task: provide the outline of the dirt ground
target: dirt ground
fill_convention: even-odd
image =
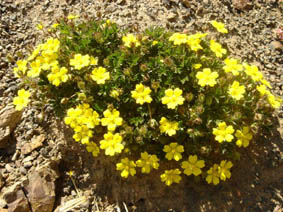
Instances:
[[[209,185],[203,182],[196,182],[189,178],[184,178],[180,184],[167,187],[160,181],[159,172],[145,177],[137,175],[126,181],[121,179],[115,168],[113,161],[106,161],[103,157],[96,159],[77,143],[73,141],[71,133],[61,121],[55,118],[50,108],[46,107],[46,115],[42,122],[39,118],[39,110],[33,107],[29,107],[23,112],[22,116],[9,139],[9,145],[4,148],[0,149],[0,194],[3,194],[5,189],[20,181],[23,177],[32,175],[35,168],[50,161],[55,161],[58,169],[58,175],[55,181],[54,202],[50,212],[79,196],[77,191],[88,199],[87,204],[83,204],[71,211],[128,211],[145,212],[158,211],[163,212],[170,211],[183,212],[214,211],[283,212],[283,114],[282,106],[274,116],[274,127],[271,135],[263,133],[255,137],[249,148],[241,150],[242,156],[237,164],[233,166],[231,179],[217,186]],[[283,71],[282,42],[277,32],[282,28],[283,12],[283,2],[279,0],[262,1],[258,0],[251,1],[211,0],[192,1],[180,0],[115,0],[111,1],[93,0],[0,0],[0,16],[1,20],[0,35],[0,111],[12,102],[20,83],[12,74],[14,63],[11,58],[18,59],[27,52],[27,48],[42,40],[46,32],[36,29],[36,25],[40,23],[46,28],[50,27],[58,18],[71,13],[113,20],[122,27],[128,27],[140,30],[150,26],[162,26],[170,30],[194,32],[201,30],[207,30],[209,20],[216,19],[224,22],[231,33],[224,38],[220,38],[220,42],[227,46],[232,55],[246,61],[257,64],[273,87],[273,92],[282,97],[283,93]],[[26,153],[27,144],[37,141],[40,136],[45,137],[37,147]],[[0,199],[0,212],[7,210],[12,211],[6,203]],[[67,173],[74,170],[73,178],[75,186]]]

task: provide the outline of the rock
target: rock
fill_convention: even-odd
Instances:
[[[30,212],[29,204],[21,187],[21,182],[18,182],[13,185],[7,188],[2,191],[2,195],[0,198],[1,199],[2,199],[7,203],[9,212]]]
[[[171,22],[177,21],[176,20],[177,16],[178,15],[172,12],[170,12],[167,16],[167,20]]]
[[[44,134],[41,134],[41,135],[34,137],[30,143],[28,143],[24,144],[22,148],[21,147],[21,152],[25,155],[30,153],[31,152],[35,149],[42,146],[45,139],[46,138]]]
[[[270,43],[270,47],[277,50],[283,49],[283,46],[281,42],[277,41],[273,41]]]
[[[25,188],[29,202],[33,211],[48,212],[52,212],[53,206],[54,208],[55,196],[55,182],[58,177],[58,173],[57,166],[56,162],[52,161],[36,169],[28,175],[28,182],[29,182]]]
[[[19,122],[20,122],[22,115],[22,111],[16,111],[13,106],[7,106],[0,111],[0,148],[5,148],[7,145],[8,139],[10,134],[14,129]]]
[[[240,10],[249,9],[249,8],[251,5],[249,0],[232,0],[232,4],[235,8]]]

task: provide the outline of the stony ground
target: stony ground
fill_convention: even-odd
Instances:
[[[185,181],[185,187],[159,188],[147,178],[145,182],[122,183],[120,178],[111,177],[111,172],[103,171],[103,167],[87,153],[71,140],[70,133],[58,119],[54,118],[49,107],[45,108],[46,116],[42,119],[38,110],[33,107],[26,109],[23,113],[14,111],[10,105],[20,84],[19,80],[15,79],[11,71],[15,61],[24,56],[29,48],[42,39],[44,32],[36,29],[36,25],[41,23],[47,28],[59,18],[70,13],[112,20],[124,27],[128,27],[135,31],[140,31],[150,26],[162,26],[171,30],[193,32],[210,30],[209,20],[216,19],[225,23],[230,32],[226,37],[220,40],[234,56],[258,65],[273,87],[273,92],[282,97],[283,93],[283,40],[283,22],[283,4],[282,0],[170,0],[115,0],[111,1],[93,0],[0,0],[0,7],[0,116],[0,212],[11,211],[34,211],[68,211],[67,207],[79,206],[75,211],[217,211],[271,211],[278,212],[283,210],[283,109],[279,110],[274,120],[275,125],[272,136],[259,136],[250,148],[254,151],[246,151],[240,162],[234,167],[231,180],[216,187],[197,185]],[[67,174],[70,170],[74,170],[74,175],[70,178]]]

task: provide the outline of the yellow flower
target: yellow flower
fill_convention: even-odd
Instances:
[[[202,33],[198,33],[191,35],[187,37],[187,45],[192,49],[190,50],[197,51],[200,49],[202,49],[202,46],[200,45],[201,39],[202,38],[206,36],[207,34],[208,33],[200,34]]]
[[[91,75],[90,76],[92,80],[96,81],[97,84],[105,84],[105,81],[110,79],[110,75],[105,68],[101,67],[97,67],[99,68],[94,68]]]
[[[276,109],[280,108],[280,106],[282,102],[282,101],[279,97],[275,97],[273,94],[272,95],[270,91],[267,91],[267,98],[269,103],[272,107]]]
[[[219,176],[220,178],[219,170],[219,166],[218,164],[214,164],[213,167],[210,168],[207,172],[208,176],[207,174],[206,181],[209,183],[207,184],[213,183],[215,185],[219,184]]]
[[[67,76],[68,70],[64,67],[58,68],[60,67],[56,66],[52,68],[51,73],[50,72],[47,76],[48,79],[53,85],[58,86],[63,82],[66,82],[68,79],[68,74]]]
[[[55,66],[58,66],[58,61],[56,60],[58,56],[56,53],[51,54],[51,55],[45,53],[47,52],[42,52],[42,56],[38,56],[36,59],[37,63],[40,63],[41,65],[41,69],[44,70],[48,70]]]
[[[38,60],[36,60],[30,63],[31,68],[32,69],[28,71],[27,74],[28,77],[33,77],[31,78],[38,77],[40,75],[41,69],[41,62]]]
[[[213,87],[216,83],[216,78],[218,78],[218,76],[219,76],[217,72],[211,72],[211,69],[209,68],[204,68],[202,72],[197,72],[196,77],[198,80],[198,84],[203,87],[207,85],[211,87]]]
[[[226,29],[224,24],[220,22],[218,22],[214,20],[210,22],[212,25],[218,32],[223,33],[228,33],[228,30]]]
[[[51,27],[54,28],[56,28],[60,25],[58,23],[54,23]]]
[[[263,84],[269,88],[271,89],[272,87],[268,81],[264,79],[262,79],[260,80],[262,84]]]
[[[265,85],[263,84],[261,85],[257,85],[256,88],[258,92],[259,92],[261,96],[265,96],[263,95],[267,94],[268,91]]]
[[[41,44],[37,46],[32,53],[28,58],[27,60],[30,61],[34,59],[36,57],[37,57],[40,52],[41,48],[42,48],[42,44]]]
[[[125,36],[123,36],[122,41],[123,41],[125,46],[129,48],[133,47],[131,46],[137,47],[141,45],[139,41],[137,39],[133,34],[128,34]]]
[[[137,166],[143,168],[141,169],[142,173],[150,173],[150,172],[152,168],[157,169],[158,169],[159,165],[158,160],[159,162],[159,160],[156,155],[151,155],[146,152],[142,152],[144,153],[141,153],[141,159],[140,159],[136,162]]]
[[[159,123],[160,123],[160,131],[161,133],[165,133],[169,135],[170,136],[175,135],[177,130],[179,129],[178,126],[178,122],[172,122],[168,121],[165,117],[162,117]]]
[[[69,125],[74,129],[79,126],[79,127],[83,125],[87,126],[89,128],[93,128],[99,124],[100,122],[99,115],[96,111],[92,110],[88,104],[80,104],[82,105],[78,105],[76,108],[72,108],[68,109],[67,114],[68,115],[64,118],[64,122],[68,125]]]
[[[85,67],[89,65],[90,63],[90,56],[88,55],[75,54],[73,59],[70,59],[70,65],[74,67],[75,69],[80,70]]]
[[[221,180],[225,181],[227,177],[229,179],[231,176],[230,168],[233,166],[232,162],[228,161],[228,163],[226,160],[222,160],[219,167],[218,168],[219,175]]]
[[[108,109],[103,112],[104,116],[105,117],[101,119],[101,122],[102,126],[107,126],[107,128],[109,131],[113,131],[115,130],[117,126],[121,126],[122,124],[123,119],[120,116],[119,118],[120,112],[115,109],[111,110]]]
[[[242,130],[237,130],[235,134],[235,136],[236,136],[238,140],[237,139],[236,144],[240,147],[246,147],[248,146],[250,141],[253,137],[253,135],[250,131],[249,127],[247,126],[246,126],[242,128],[244,129]]]
[[[191,155],[188,157],[188,161],[186,161],[182,162],[182,167],[184,170],[184,174],[186,174],[188,176],[192,175],[192,174],[196,176],[200,175],[202,172],[201,167],[202,169],[205,165],[205,164],[204,160],[198,160],[197,156],[195,155]]]
[[[120,94],[119,91],[115,90],[112,90],[110,94],[110,96],[114,98],[118,98]]]
[[[222,58],[223,54],[226,54],[227,52],[227,50],[222,48],[221,44],[218,43],[213,40],[211,40],[210,43],[210,47],[211,51],[213,51],[216,55],[216,57]]]
[[[177,105],[182,105],[185,99],[182,96],[182,90],[178,88],[173,89],[175,90],[169,89],[168,88],[165,92],[165,96],[163,97],[162,98],[162,104],[167,104],[167,107],[170,109],[175,109]]]
[[[166,185],[169,186],[173,183],[179,183],[181,180],[181,175],[180,177],[181,171],[178,169],[173,169],[169,170],[165,170],[164,174],[161,175],[161,180],[163,183],[164,181]]]
[[[252,80],[256,82],[257,81],[259,81],[263,79],[263,75],[262,74],[258,69],[258,67],[254,65],[249,65],[246,63],[243,64],[243,65],[245,68],[245,73],[252,78]]]
[[[69,110],[68,108],[67,115],[64,119],[65,124],[69,125],[73,128],[74,128],[78,125],[78,121],[77,121],[79,117],[80,117],[83,112],[80,108],[70,108]]]
[[[25,107],[26,107],[29,102],[30,92],[23,89],[20,89],[18,92],[18,96],[13,98],[13,103],[16,107],[15,109],[19,111],[23,109]]]
[[[90,59],[90,65],[97,65],[98,63],[98,58],[96,57],[91,56]]]
[[[97,157],[100,151],[100,150],[96,143],[92,142],[89,142],[86,147],[87,151],[92,153],[93,157]]]
[[[193,67],[195,69],[200,69],[202,66],[202,64],[194,64]]]
[[[27,61],[25,60],[18,60],[16,64],[18,64],[16,65],[18,66],[13,69],[14,70],[14,74],[16,77],[20,77],[20,76],[25,74],[27,69]]]
[[[158,41],[154,40],[152,43],[152,46],[154,46],[158,44]]]
[[[43,28],[44,28],[42,24],[40,23],[41,24],[37,24],[37,26],[36,26],[38,30],[43,30]]]
[[[79,15],[75,15],[69,14],[71,15],[68,15],[67,19],[71,20],[79,18]]]
[[[58,52],[60,45],[60,41],[58,39],[50,38],[41,46],[41,48],[43,51],[43,53],[42,54],[48,57],[49,56],[53,55],[53,54]]]
[[[92,137],[93,133],[87,126],[83,125],[79,126],[76,126],[75,130],[74,128],[75,134],[74,133],[73,137],[75,140],[75,141],[79,142],[79,141],[83,144],[87,144],[89,143],[89,139]]]
[[[244,70],[243,69],[243,67],[240,63],[239,65],[238,62],[236,59],[230,58],[232,59],[227,58],[224,60],[225,66],[223,68],[226,73],[231,72],[233,72],[231,73],[235,76],[238,76],[240,71]]]
[[[150,97],[151,89],[149,87],[145,86],[144,85],[140,83],[141,84],[137,84],[135,90],[130,92],[132,93],[131,94],[132,98],[136,99],[136,103],[139,104],[143,105],[146,101],[146,103],[150,103],[152,100],[151,95]]]
[[[130,160],[126,157],[127,158],[121,159],[121,162],[116,164],[116,169],[122,171],[121,174],[122,177],[126,178],[130,175],[133,176],[136,174],[136,170],[135,169],[136,165],[135,162]]]
[[[220,143],[222,143],[224,141],[231,142],[233,140],[234,136],[233,137],[234,129],[232,125],[227,126],[225,122],[221,122],[219,123],[217,128],[213,128],[213,134],[216,136],[215,139],[216,140]]]
[[[105,155],[108,155],[113,156],[117,153],[121,153],[124,148],[124,145],[120,142],[122,142],[122,135],[121,137],[119,133],[115,133],[113,136],[112,132],[108,132],[107,134],[104,134],[104,140],[100,141],[100,147],[101,149],[105,149]]]
[[[188,36],[185,34],[179,33],[175,33],[169,37],[169,41],[171,41],[175,44],[173,45],[179,45],[187,43]]]
[[[170,145],[165,145],[163,149],[164,153],[165,151],[166,153],[165,157],[169,160],[175,159],[173,160],[180,161],[178,160],[182,159],[182,154],[180,153],[184,152],[184,147],[182,145],[178,145],[178,143],[174,142],[172,143],[168,144]]]
[[[239,82],[238,81],[234,81],[232,85],[229,89],[228,93],[229,93],[231,97],[237,100],[239,100],[244,97],[243,95],[245,92],[245,86],[243,85],[240,86]]]

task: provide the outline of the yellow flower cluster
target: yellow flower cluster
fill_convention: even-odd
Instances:
[[[231,174],[230,169],[231,169],[233,165],[231,161],[222,160],[220,163],[220,165],[216,164],[215,164],[207,171],[207,175],[206,180],[209,184],[212,183],[215,185],[219,184],[220,180],[219,179],[223,180],[224,182],[228,177],[228,180],[231,176]]]
[[[205,37],[208,34],[204,33],[198,33],[191,35],[188,36],[188,35],[180,33],[174,33],[173,35],[169,37],[169,41],[172,41],[174,45],[179,45],[186,44],[194,51],[199,51],[197,50],[202,49],[202,46],[200,45],[201,41],[201,38]]]
[[[125,46],[129,48],[133,47],[137,47],[141,45],[141,44],[136,37],[132,34],[128,34],[125,36],[123,36],[122,41],[123,41]]]
[[[20,89],[18,92],[18,96],[13,98],[13,103],[16,107],[15,109],[19,111],[23,109],[25,107],[26,107],[29,102],[30,92],[25,90],[26,89]]]
[[[160,131],[161,133],[165,133],[170,136],[175,135],[177,130],[179,129],[178,126],[178,122],[172,122],[168,121],[165,117],[162,117],[159,123],[160,123]]]
[[[26,75],[26,73],[28,77],[34,78],[39,76],[42,70],[49,70],[58,65],[57,57],[58,57],[57,53],[59,49],[60,45],[60,41],[58,39],[50,38],[44,43],[39,45],[38,45],[32,53],[28,58],[27,60],[21,60],[17,61],[17,67],[14,68],[14,73],[16,77],[22,77]],[[28,64],[29,63],[30,68],[28,71]]]
[[[144,85],[140,83],[141,84],[137,84],[135,90],[130,92],[132,93],[131,94],[134,99],[136,99],[136,103],[139,104],[143,105],[146,101],[146,103],[150,103],[152,100],[151,95],[150,97],[151,89],[149,87],[145,86]]]
[[[211,69],[209,68],[204,68],[202,72],[197,72],[196,77],[198,80],[198,84],[203,87],[207,85],[211,87],[214,87],[215,83],[216,85],[216,80],[218,77],[219,76],[217,72],[211,72]]]
[[[182,90],[178,88],[173,89],[175,90],[171,89],[167,89],[165,92],[165,97],[162,97],[162,104],[167,104],[167,107],[170,109],[175,109],[177,105],[182,105],[185,99],[182,96]]]
[[[68,109],[67,113],[67,117],[64,118],[64,122],[72,128],[74,129],[75,133],[73,136],[74,139],[79,142],[79,141],[83,144],[87,144],[89,143],[89,139],[92,137],[92,133],[91,129],[92,129],[100,123],[99,114],[95,111],[94,111],[90,108],[89,104],[82,104],[75,107],[77,108],[72,108]]]

